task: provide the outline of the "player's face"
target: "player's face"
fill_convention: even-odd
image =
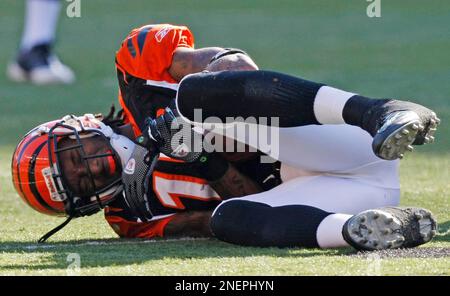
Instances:
[[[61,152],[59,156],[61,168],[69,189],[79,196],[92,196],[95,191],[104,188],[113,181],[120,177],[120,165],[116,165],[121,162],[113,156],[108,156],[94,157],[112,153],[111,149],[106,140],[98,136],[80,139],[86,156],[83,160],[81,149],[72,149]],[[59,144],[59,148],[65,148],[75,145],[77,141],[67,138],[63,138]],[[92,179],[90,178],[91,173]]]

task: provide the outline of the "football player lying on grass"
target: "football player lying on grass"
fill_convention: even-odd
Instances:
[[[260,164],[257,157],[240,163],[230,163],[224,154],[194,154],[184,160],[162,157],[155,161],[156,157],[110,130],[90,116],[81,121],[95,122],[94,128],[87,130],[70,117],[28,134],[17,148],[13,162],[14,181],[18,191],[34,208],[47,213],[66,213],[70,218],[91,214],[108,205],[106,213],[107,219],[119,235],[127,237],[146,237],[180,235],[194,236],[210,234],[210,228],[219,239],[245,245],[274,246],[307,246],[334,247],[351,245],[359,249],[376,249],[414,246],[429,241],[435,233],[436,223],[427,210],[386,208],[357,214],[365,210],[399,204],[397,162],[382,160],[400,158],[406,150],[412,150],[411,144],[421,144],[432,141],[434,132],[439,121],[433,112],[419,105],[395,100],[375,100],[279,73],[264,71],[227,72],[186,75],[201,70],[257,70],[256,65],[241,51],[212,48],[194,50],[189,47],[189,33],[186,28],[155,24],[134,30],[124,42],[116,57],[120,90],[119,100],[125,112],[125,122],[133,123],[134,135],[143,134],[148,150],[155,152],[155,147],[175,157],[164,143],[169,143],[171,134],[157,131],[173,120],[171,111],[158,119],[159,127],[147,117],[162,113],[178,90],[177,105],[185,121],[193,121],[191,109],[200,108],[209,116],[280,117],[280,149],[281,171],[284,183],[279,185],[277,164]],[[227,59],[240,61],[244,66],[233,68],[218,65]],[[211,217],[209,212],[225,198],[246,196],[222,202]],[[147,124],[153,127],[155,141],[150,141]],[[118,198],[125,186],[128,199]],[[169,40],[179,40],[178,44],[168,44]],[[109,122],[118,133],[114,120]],[[162,69],[155,74],[150,69]]]
[[[360,128],[347,125],[309,125],[289,130],[280,128],[280,150],[281,172],[277,168],[280,162],[266,164],[246,153],[244,163],[237,162],[223,153],[191,152],[180,153],[179,145],[167,145],[180,130],[172,121],[183,122],[168,108],[165,113],[154,120],[148,118],[146,131],[137,141],[146,148],[132,141],[134,134],[129,125],[113,125],[115,130],[92,115],[77,117],[71,116],[41,125],[29,132],[17,146],[12,163],[14,185],[20,196],[33,208],[43,213],[69,216],[66,222],[43,237],[42,242],[73,218],[94,214],[104,207],[107,220],[120,236],[129,237],[214,236],[221,240],[241,245],[291,247],[319,247],[323,248],[352,246],[358,249],[368,250],[417,246],[431,240],[436,231],[436,222],[429,211],[421,208],[397,208],[399,201],[398,161],[388,161],[376,157],[371,147],[372,137]],[[160,156],[160,152],[173,157]]]

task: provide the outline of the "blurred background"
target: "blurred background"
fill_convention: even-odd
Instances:
[[[24,205],[12,188],[10,170],[10,161],[13,149],[25,132],[42,122],[61,117],[66,114],[107,113],[112,103],[117,104],[117,86],[114,62],[114,55],[121,42],[132,28],[151,23],[169,23],[189,26],[194,34],[197,48],[208,46],[236,47],[246,50],[262,69],[276,70],[372,97],[409,99],[434,109],[443,121],[436,135],[436,143],[421,148],[402,162],[402,203],[427,207],[436,213],[441,223],[441,231],[448,231],[450,227],[449,195],[450,181],[450,0],[381,0],[381,17],[368,18],[366,10],[371,3],[364,0],[277,0],[204,0],[81,0],[81,17],[69,18],[65,12],[70,2],[63,1],[57,34],[55,51],[67,65],[73,69],[78,78],[73,85],[41,86],[10,82],[5,74],[8,63],[15,58],[23,29],[25,0],[0,0],[0,226],[1,250],[11,252],[12,257],[2,257],[12,271],[34,264],[41,267],[40,254],[20,264],[14,253],[20,242],[35,242],[38,237],[58,223],[58,219],[42,216]],[[100,214],[84,219],[77,219],[52,239],[57,241],[99,238],[107,239],[116,237]],[[48,256],[51,264],[64,266],[64,258],[56,251]],[[91,255],[87,253],[82,256],[101,265],[96,248]],[[106,259],[124,265],[134,263],[132,257],[121,262],[120,256]],[[448,235],[436,241],[448,247]]]
[[[153,1],[143,0],[81,0],[81,17],[68,18],[66,9],[70,2],[63,1],[57,35],[55,51],[63,61],[73,69],[77,76],[77,82],[72,85],[39,87],[27,84],[13,83],[6,78],[5,72],[7,64],[16,54],[23,27],[24,1],[12,0],[1,0],[0,5],[0,147],[12,147],[26,131],[38,123],[70,113],[107,112],[110,105],[117,102],[117,87],[114,66],[114,54],[123,39],[132,28],[151,23],[170,23],[187,25],[192,31],[196,39],[196,47],[217,46],[237,47],[246,50],[263,69],[270,69],[288,73],[373,97],[390,97],[410,99],[436,109],[443,121],[438,136],[439,143],[426,148],[435,151],[450,150],[448,121],[450,113],[450,2],[443,0],[419,1],[381,0],[381,18],[369,18],[365,12],[370,2],[363,0],[330,1],[320,0],[313,1],[289,0],[271,1],[267,0],[213,1],[191,0]]]

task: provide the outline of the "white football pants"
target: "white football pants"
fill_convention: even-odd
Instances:
[[[282,128],[271,131],[279,134],[272,134],[272,141],[262,141],[256,137],[248,136],[248,132],[238,133],[234,136],[225,131],[226,135],[269,154],[274,158],[282,162],[281,168],[282,184],[268,191],[239,198],[241,200],[263,203],[275,207],[293,205],[302,205],[311,206],[334,214],[327,216],[320,224],[316,230],[316,237],[319,247],[324,248],[343,247],[348,246],[342,235],[342,227],[351,216],[365,210],[388,206],[395,206],[399,204],[400,194],[398,171],[399,161],[386,161],[375,156],[371,148],[372,138],[368,133],[357,127],[346,125],[311,125],[302,127]],[[236,199],[230,199],[221,203],[218,208],[222,205]],[[242,132],[246,129],[237,129]],[[264,146],[264,143],[272,143]]]
[[[302,127],[280,128],[272,131],[278,133],[278,145],[272,141],[269,150],[265,142],[255,137],[249,137],[247,128],[247,135],[237,133],[233,138],[268,153],[273,157],[282,162],[281,171],[283,183],[275,188],[266,192],[247,196],[240,199],[259,202],[274,206],[297,205],[306,205],[316,207],[329,212],[351,214],[355,214],[364,210],[391,205],[398,205],[400,196],[398,170],[399,161],[387,161],[376,157],[371,148],[372,138],[368,133],[357,127],[346,125],[311,125]],[[227,131],[226,136],[232,136]]]

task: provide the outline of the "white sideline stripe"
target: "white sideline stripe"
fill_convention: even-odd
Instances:
[[[49,249],[53,249],[63,247],[70,247],[87,246],[120,245],[142,244],[161,243],[171,242],[188,241],[205,241],[211,238],[197,238],[187,237],[185,238],[173,239],[145,240],[133,241],[132,239],[125,241],[108,242],[90,241],[81,243],[69,244],[71,243],[63,244],[50,244],[52,243],[44,244],[33,244],[28,246],[18,247],[9,246],[5,247],[0,247],[0,251],[17,250],[26,250]]]
[[[158,81],[150,80],[146,80],[146,85],[155,86],[159,87],[168,88],[173,90],[178,91],[178,84],[176,83],[171,83],[164,81]]]
[[[355,94],[327,86],[322,86],[317,93],[315,97],[314,106],[314,113],[316,118],[319,123],[324,124],[345,124],[342,114],[345,103]]]

